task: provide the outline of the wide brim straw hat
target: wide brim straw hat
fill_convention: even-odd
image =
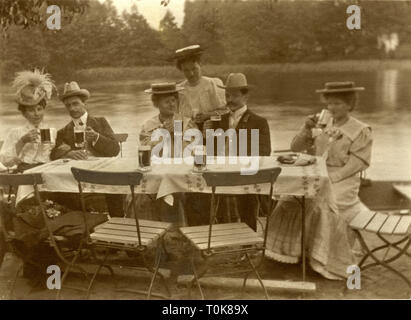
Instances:
[[[150,89],[144,90],[144,92],[149,94],[156,95],[160,95],[176,93],[182,90],[184,90],[184,88],[177,86],[175,82],[171,82],[173,83],[158,83],[152,84]]]
[[[176,50],[174,54],[171,59],[172,60],[182,61],[194,56],[200,56],[203,54],[204,50],[200,45],[196,44],[192,45]]]
[[[65,84],[63,94],[59,97],[62,101],[70,97],[76,96],[81,97],[85,98],[83,99],[87,99],[91,96],[89,91],[85,89],[81,89],[78,83],[74,81]]]
[[[23,106],[35,106],[39,104],[43,99],[47,100],[51,98],[53,91],[53,87],[55,90],[55,85],[51,79],[51,75],[43,72],[37,69],[33,71],[24,71],[16,73],[16,76],[12,84],[16,91],[15,98],[16,103]]]
[[[324,87],[325,88],[316,90],[316,93],[320,93],[322,94],[327,93],[331,93],[356,92],[365,90],[365,88],[363,87],[356,87],[354,82],[350,81],[346,81],[344,82],[329,82],[325,83]]]

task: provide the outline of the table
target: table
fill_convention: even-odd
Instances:
[[[306,259],[305,244],[305,198],[315,198],[322,188],[331,185],[324,159],[318,157],[315,164],[307,166],[300,166],[282,165],[276,161],[276,157],[258,157],[250,160],[258,161],[259,168],[283,167],[275,185],[274,190],[274,196],[293,196],[301,198],[302,214],[302,256],[303,280],[305,280]],[[78,193],[78,186],[71,173],[70,167],[75,167],[92,170],[119,172],[138,170],[138,163],[136,158],[92,158],[84,161],[60,159],[26,171],[26,173],[41,173],[44,181],[43,185],[39,186],[39,191]],[[170,158],[170,163],[153,164],[151,171],[145,173],[140,185],[136,187],[135,193],[156,194],[158,199],[166,197],[178,192],[188,192],[211,193],[211,189],[206,184],[201,174],[192,172],[193,166],[182,161],[182,163],[174,163]],[[270,183],[218,188],[218,193],[225,194],[258,194],[269,195]],[[129,187],[83,184],[83,192],[96,193],[129,194]],[[228,164],[228,158],[215,159],[216,164],[207,164],[207,170],[238,171],[246,166],[237,159],[236,164]],[[32,194],[32,187],[23,187],[18,190],[17,203]],[[218,163],[225,159],[227,163]]]

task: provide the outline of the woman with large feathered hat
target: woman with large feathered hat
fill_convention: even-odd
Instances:
[[[16,96],[15,100],[22,115],[25,119],[25,124],[19,127],[13,128],[8,133],[0,152],[0,160],[5,166],[10,167],[17,165],[19,172],[29,168],[49,161],[50,152],[52,148],[52,144],[44,144],[40,143],[40,128],[46,128],[43,122],[47,101],[51,98],[53,90],[55,87],[50,75],[39,70],[35,69],[34,71],[26,71],[18,72],[13,82],[13,87],[16,91]]]

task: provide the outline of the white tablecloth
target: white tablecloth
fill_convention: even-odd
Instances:
[[[93,170],[119,172],[138,170],[137,159],[125,158],[96,158],[84,161],[68,160],[60,159],[26,171],[26,173],[41,173],[44,181],[43,185],[39,186],[40,191],[55,192],[66,192],[77,193],[79,188],[69,168],[74,167]],[[157,194],[157,199],[179,192],[192,192],[211,193],[211,188],[207,186],[201,174],[192,172],[193,165],[183,164],[153,164],[151,171],[145,173],[140,185],[135,188],[135,193]],[[275,185],[274,195],[285,195],[304,196],[308,198],[314,198],[323,187],[330,187],[330,182],[325,163],[322,158],[318,158],[315,164],[301,167],[280,165],[274,157],[259,157],[259,169],[282,166],[282,171]],[[254,185],[217,188],[217,193],[234,194],[269,194],[269,184]],[[83,184],[84,192],[119,194],[128,194],[130,191],[128,187],[110,186]],[[245,166],[241,163],[233,164],[211,164],[207,166],[207,170],[214,171],[238,171]],[[32,194],[32,187],[20,187],[17,197],[18,202]]]

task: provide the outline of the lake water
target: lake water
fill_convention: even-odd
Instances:
[[[323,107],[314,89],[322,88],[325,81],[355,81],[357,85],[366,87],[366,91],[360,93],[360,103],[352,115],[372,126],[374,137],[374,141],[371,167],[367,171],[368,176],[377,180],[411,180],[411,92],[409,85],[411,78],[411,72],[393,69],[374,72],[348,73],[343,72],[311,73],[269,73],[257,78],[249,77],[248,82],[255,85],[251,93],[249,104],[250,108],[268,120],[270,125],[273,149],[287,149],[291,140],[303,123],[305,116],[320,111]],[[136,148],[140,129],[145,120],[155,115],[157,111],[152,107],[150,97],[142,91],[151,84],[139,81],[95,82],[80,85],[88,89],[92,96],[88,103],[90,113],[107,118],[116,133],[130,133],[127,142],[123,144],[123,156],[130,157],[136,156]],[[22,118],[13,99],[11,88],[0,87],[0,140],[3,140],[9,129],[22,124]],[[47,109],[46,120],[52,127],[61,128],[70,120],[62,103],[54,98]]]

